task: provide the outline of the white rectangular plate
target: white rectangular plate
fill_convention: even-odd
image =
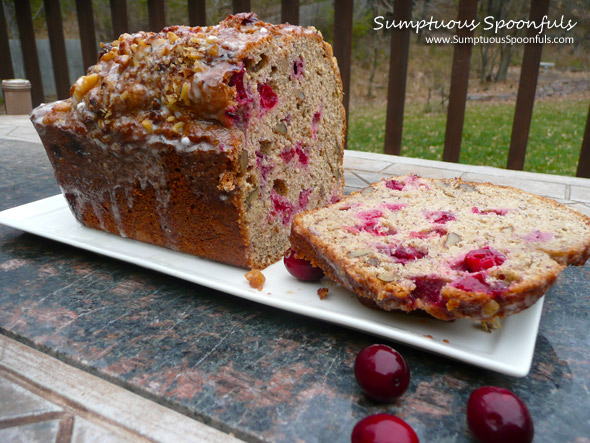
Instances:
[[[280,261],[262,271],[267,279],[262,291],[251,289],[244,276],[245,270],[83,227],[73,217],[62,194],[0,212],[0,223],[34,234],[138,265],[253,301],[369,333],[484,368],[517,377],[526,376],[530,370],[543,304],[543,299],[527,310],[504,320],[502,328],[487,334],[474,321],[464,320],[448,322],[396,312],[377,311],[363,306],[352,293],[325,279],[318,283],[303,283],[290,276]],[[323,301],[317,296],[317,289],[321,287],[329,287],[328,295]]]

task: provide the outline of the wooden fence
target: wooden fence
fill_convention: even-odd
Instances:
[[[410,29],[393,29],[391,37],[390,57],[384,153],[399,155],[401,150],[410,34]],[[522,170],[524,165],[542,51],[542,43],[525,45],[511,136],[507,168]],[[459,162],[468,85],[472,44],[454,44],[451,80],[444,145],[443,161]],[[336,4],[334,15],[334,53],[338,60],[344,87],[344,104],[348,114],[351,69],[351,58],[353,15],[353,0],[335,0]],[[44,97],[36,46],[30,4],[28,0],[14,1],[26,75],[32,84],[32,96],[34,105],[41,103]],[[72,79],[68,79],[67,61],[59,0],[44,0],[46,18],[58,98],[68,97]],[[84,65],[88,67],[96,62],[97,50],[92,4],[91,0],[76,0],[77,15]],[[11,58],[5,17],[0,1],[0,78],[12,78],[14,74]],[[113,35],[113,40],[128,30],[128,13],[126,0],[110,0]],[[589,108],[577,170],[577,176],[590,178],[590,112]],[[149,30],[160,31],[165,25],[165,0],[148,0]],[[205,0],[187,0],[189,26],[207,25]],[[281,21],[297,25],[299,21],[299,0],[281,0]],[[458,20],[471,20],[476,18],[477,0],[459,0]],[[410,20],[412,16],[412,2],[408,0],[394,0],[394,20]],[[529,20],[539,21],[548,12],[549,0],[530,0]],[[233,0],[233,13],[250,11],[250,0]],[[469,36],[473,33],[464,28],[458,31],[458,36]],[[528,36],[533,36],[537,31],[531,27]]]

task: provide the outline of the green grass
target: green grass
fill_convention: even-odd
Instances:
[[[589,105],[583,100],[551,101],[536,102],[530,131],[524,170],[571,176],[575,175]],[[466,164],[494,166],[504,168],[507,161],[514,110],[514,103],[486,103],[468,102],[466,111],[460,162]],[[406,105],[401,155],[405,156],[437,160],[442,159],[446,119],[446,113],[423,113],[423,105]],[[383,153],[385,122],[385,108],[359,108],[350,112],[348,149],[371,152]]]

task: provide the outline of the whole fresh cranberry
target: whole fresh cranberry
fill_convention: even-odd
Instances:
[[[299,280],[310,282],[319,280],[324,277],[324,273],[321,268],[315,267],[308,261],[304,259],[295,258],[295,252],[290,248],[284,256],[284,264],[289,273]]]
[[[353,429],[351,436],[351,443],[419,443],[419,440],[414,430],[403,420],[394,415],[382,413],[368,416],[358,422]]]
[[[467,403],[467,422],[475,438],[481,443],[495,442],[510,443],[522,442],[527,443],[533,440],[534,428],[531,416],[524,402],[512,392],[506,389],[492,386],[485,386],[472,391]]]
[[[354,369],[357,382],[366,395],[375,400],[382,402],[389,402],[393,401],[403,394],[409,386],[410,376],[410,370],[405,360],[400,353],[388,346],[381,344],[374,344],[362,350],[356,357]]]

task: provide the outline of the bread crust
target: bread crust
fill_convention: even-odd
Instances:
[[[54,169],[56,178],[76,219],[85,226],[125,237],[243,267],[251,267],[247,239],[240,224],[243,210],[239,190],[231,183],[212,187],[224,173],[226,176],[239,173],[239,161],[236,157],[240,139],[233,140],[236,145],[232,150],[214,155],[206,151],[178,152],[171,144],[157,143],[129,148],[117,155],[80,133],[68,131],[56,126],[45,126],[37,129],[44,134],[42,138],[45,149]],[[135,171],[146,171],[152,169],[154,174],[151,180],[143,181]],[[160,180],[170,187],[165,196],[158,188]],[[89,174],[89,161],[96,172]]]
[[[313,227],[304,222],[304,218],[311,219],[323,208],[317,208],[295,216],[290,237],[292,249],[296,251],[296,256],[309,260],[315,265],[323,269],[328,277],[354,293],[364,305],[385,310],[401,310],[407,312],[421,310],[436,318],[443,320],[451,320],[462,318],[486,321],[518,313],[534,304],[554,283],[562,269],[569,265],[583,265],[590,256],[590,233],[585,239],[579,248],[562,251],[547,251],[553,260],[544,273],[536,278],[513,283],[500,296],[482,292],[473,292],[460,289],[447,284],[441,289],[442,302],[434,304],[424,299],[412,297],[412,288],[396,282],[385,282],[366,272],[362,272],[350,266],[349,260],[316,234]],[[501,189],[527,196],[532,195],[521,190],[505,186],[499,186],[488,183],[476,183],[463,181],[459,179],[436,180],[458,188],[462,185],[492,187],[489,189]],[[590,232],[590,218],[547,198],[535,196],[539,200],[552,207],[566,212],[580,223],[587,226]],[[351,193],[351,197],[358,196],[364,191]],[[426,182],[435,180],[421,178]],[[377,187],[377,182],[370,187]]]

